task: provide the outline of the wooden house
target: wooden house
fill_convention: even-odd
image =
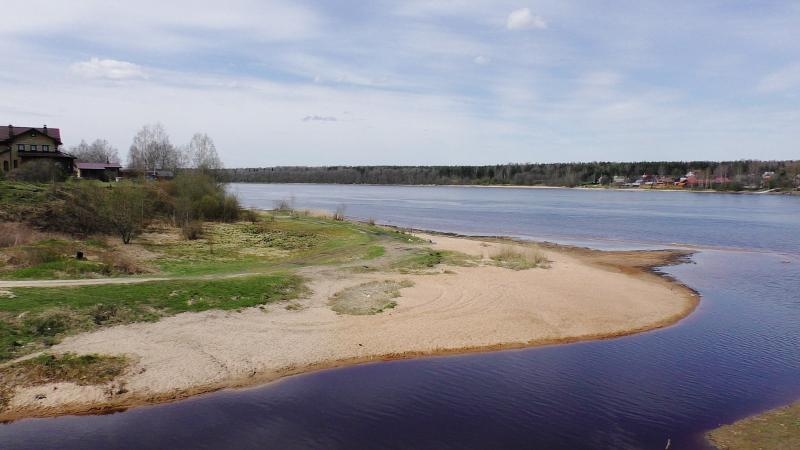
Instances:
[[[0,169],[4,174],[8,174],[18,169],[27,163],[34,161],[45,161],[58,166],[67,173],[72,172],[74,157],[59,150],[62,144],[59,128],[49,128],[45,125],[41,128],[9,126],[0,126]]]

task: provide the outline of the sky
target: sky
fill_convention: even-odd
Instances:
[[[7,19],[0,29],[0,51],[4,62],[0,77],[0,120],[19,126],[59,127],[66,147],[99,138],[108,140],[125,156],[136,131],[146,124],[161,122],[176,145],[185,145],[196,131],[211,135],[226,166],[480,164],[536,162],[674,160],[800,159],[800,1],[743,0],[607,1],[542,0],[271,1],[245,0],[208,1],[3,0],[0,10]]]

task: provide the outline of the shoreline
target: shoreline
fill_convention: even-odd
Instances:
[[[258,370],[254,369],[238,376],[228,373],[215,380],[190,380],[189,385],[160,391],[133,391],[126,395],[93,401],[57,403],[47,406],[29,402],[20,404],[0,414],[0,420],[5,422],[27,418],[110,413],[135,407],[176,401],[224,389],[252,387],[269,383],[288,376],[367,363],[423,357],[431,357],[518,349],[621,337],[671,326],[691,314],[699,304],[699,294],[679,281],[659,272],[657,268],[684,262],[693,252],[672,250],[650,251],[622,251],[610,252],[546,243],[542,248],[572,264],[579,262],[619,278],[639,280],[640,284],[656,286],[668,291],[682,302],[679,308],[646,323],[622,328],[555,337],[538,337],[489,343],[483,345],[443,346],[402,351],[391,351],[359,356],[331,353],[329,357],[311,361],[307,364],[291,364]],[[447,245],[465,245],[470,246],[503,244],[520,245],[519,241],[495,237],[454,237],[449,233],[427,233],[420,236],[429,240],[446,241]],[[83,339],[86,346],[101,345],[81,334],[67,339],[53,350],[79,351],[83,344],[65,345]],[[230,320],[230,314],[198,313],[194,316],[176,316],[174,322],[187,319],[206,320]],[[114,327],[151,330],[171,319],[165,319],[148,328],[148,324]],[[45,390],[47,386],[21,389],[23,395]],[[113,328],[94,333],[100,336],[110,333]],[[426,277],[446,277],[449,275],[420,275]],[[61,390],[69,390],[70,386],[61,386]],[[519,275],[504,273],[510,277]],[[470,273],[478,274],[477,268]],[[457,267],[453,270],[468,270]],[[130,335],[135,336],[138,331],[134,331]],[[145,355],[138,355],[138,361]],[[530,269],[535,271],[548,269]]]

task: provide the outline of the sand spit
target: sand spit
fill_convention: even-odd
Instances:
[[[305,270],[312,293],[305,299],[234,312],[213,311],[181,314],[155,322],[119,326],[67,338],[51,351],[129,355],[135,363],[121,381],[125,392],[110,386],[93,388],[65,383],[18,390],[0,420],[68,414],[100,413],[139,405],[173,400],[218,389],[258,384],[292,374],[369,361],[429,355],[505,349],[620,336],[670,325],[689,314],[699,302],[693,290],[650,271],[655,266],[673,263],[688,253],[671,251],[639,252],[604,252],[550,245],[541,248],[551,262],[550,267],[517,271],[493,266],[459,267],[439,266],[436,274],[402,274],[395,272],[355,273],[351,270],[318,267]],[[402,283],[396,307],[375,315],[343,315],[333,312],[328,301],[335,293],[367,282],[390,280]],[[473,239],[421,233],[434,249],[458,251],[486,259],[497,246],[510,244],[493,239]]]

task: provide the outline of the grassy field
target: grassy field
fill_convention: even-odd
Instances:
[[[53,345],[63,336],[83,331],[90,331],[105,326],[153,320],[183,312],[214,309],[231,310],[297,298],[303,291],[302,278],[287,273],[271,274],[210,280],[176,280],[123,285],[103,285],[62,288],[17,288],[7,291],[14,297],[0,302],[0,362]]]
[[[748,418],[730,425],[723,426],[709,433],[709,439],[721,450],[795,450],[800,448],[800,401],[791,405]]]
[[[420,241],[403,232],[377,226],[289,212],[262,213],[255,222],[220,223],[204,223],[201,239],[189,240],[182,237],[179,229],[165,224],[155,224],[130,245],[123,245],[107,235],[81,240],[62,235],[26,235],[23,243],[0,249],[0,279],[13,280],[68,279],[151,276],[170,280],[124,284],[93,285],[76,287],[33,287],[0,289],[0,362],[46,348],[58,342],[64,336],[112,325],[153,320],[183,312],[215,309],[230,310],[297,298],[304,292],[303,279],[293,274],[296,269],[308,266],[354,264],[358,267],[386,255],[386,246],[408,245],[409,251],[400,266],[411,268],[428,267],[447,261],[449,257],[438,253],[432,256],[417,248]],[[85,259],[75,259],[77,251],[84,252]]]

